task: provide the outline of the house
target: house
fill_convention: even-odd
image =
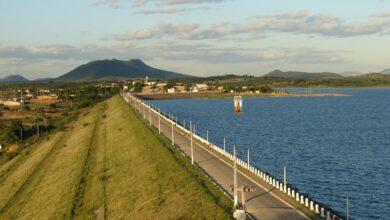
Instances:
[[[168,84],[166,83],[157,83],[156,86],[158,88],[161,90]]]
[[[175,91],[178,92],[185,92],[186,90],[185,91],[185,86],[183,85],[177,85],[175,86],[174,87]]]
[[[37,96],[37,99],[40,100],[55,100],[59,99],[59,96],[55,94],[51,94],[49,95],[45,95]]]
[[[199,91],[207,91],[209,87],[207,84],[196,84],[195,88],[196,87]]]
[[[142,93],[147,94],[152,93],[152,89],[151,86],[145,86],[143,87],[142,88]]]
[[[196,93],[200,91],[195,87],[191,87],[190,90],[191,92]]]
[[[25,103],[24,102],[23,100],[19,101],[8,100],[6,101],[0,100],[0,104],[4,104],[2,105],[11,107],[16,106],[21,106]]]
[[[156,82],[154,81],[150,81],[152,82],[147,82],[146,85],[152,86],[156,84]]]
[[[170,88],[166,91],[169,93],[175,93],[175,88]]]

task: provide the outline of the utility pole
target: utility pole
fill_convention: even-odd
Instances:
[[[144,121],[146,118],[146,107],[147,106],[143,105],[143,111]]]
[[[191,145],[191,160],[192,164],[194,164],[194,160],[193,145],[193,137],[192,128],[189,130],[191,130],[190,134],[191,133],[190,141],[191,139],[190,147]]]
[[[151,122],[152,124],[151,119],[151,108],[149,106],[149,123],[151,127]]]
[[[24,140],[23,139],[23,130],[21,126],[20,128],[20,141]]]
[[[172,124],[171,129],[171,133],[172,145],[174,145],[174,124],[173,122],[172,122],[171,126]]]
[[[287,170],[285,165],[284,167],[284,193],[288,192],[287,191]]]
[[[37,133],[38,139],[40,137],[39,128],[39,112],[38,110],[38,114],[37,125]]]
[[[237,189],[237,169],[236,165],[237,161],[236,154],[236,147],[234,144],[233,148],[234,160],[234,187],[233,185],[234,189],[234,207],[236,207],[238,203],[237,192],[236,187]]]
[[[248,169],[250,165],[250,151],[248,147],[247,152],[247,159]]]
[[[346,220],[349,220],[349,199],[347,195],[346,200]]]
[[[158,123],[159,135],[161,132],[161,122],[160,115],[158,115]]]

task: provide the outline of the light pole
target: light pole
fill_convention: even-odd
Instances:
[[[349,199],[347,195],[346,200],[346,220],[349,220]]]
[[[226,153],[226,139],[224,137],[223,142],[224,153],[225,151]]]
[[[236,147],[234,144],[233,148],[234,160],[234,207],[236,207],[238,203],[237,192],[236,187],[237,189],[237,169],[236,165],[237,161],[236,152]]]
[[[248,169],[250,166],[250,151],[248,147],[247,152],[247,159]]]
[[[159,135],[161,132],[161,122],[160,115],[158,115],[158,123]]]
[[[287,191],[287,170],[285,165],[284,167],[284,193],[288,192]]]
[[[171,137],[172,141],[172,145],[174,145],[174,124],[172,121],[171,126],[172,124],[171,129],[171,134],[172,132]]]
[[[152,124],[151,119],[151,108],[149,106],[149,123],[151,127],[151,122]]]
[[[193,144],[193,137],[192,128],[190,129],[191,131],[191,138],[190,136],[191,144],[190,142],[191,148],[191,160],[193,165],[194,163],[194,159]]]

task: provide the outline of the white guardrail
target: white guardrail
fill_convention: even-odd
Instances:
[[[312,199],[307,195],[298,191],[298,189],[289,186],[288,184],[285,186],[283,181],[281,181],[275,178],[268,173],[263,171],[256,167],[249,164],[241,159],[237,157],[237,164],[243,168],[247,170],[261,179],[270,185],[274,187],[293,199],[298,203],[299,203],[322,218],[328,220],[342,220],[339,214],[322,204]],[[146,108],[173,125],[178,129],[190,135],[191,131],[162,114],[157,110],[153,108],[146,103],[141,99],[129,93],[122,94],[122,96],[128,104],[133,104],[133,107],[141,113],[141,105],[143,106],[142,108]],[[224,156],[228,158],[232,161],[234,161],[234,155],[226,151],[220,147],[205,139],[200,136],[193,133],[193,138],[199,142],[204,144],[208,146],[215,151]],[[136,103],[138,103],[138,110],[136,104]],[[144,117],[146,120],[146,113]]]

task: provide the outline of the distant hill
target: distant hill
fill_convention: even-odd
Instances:
[[[364,74],[358,71],[346,71],[342,73],[339,75],[346,77],[355,76],[359,76]]]
[[[24,77],[20,75],[9,75],[4,78],[0,79],[0,82],[28,82],[29,80]]]
[[[179,78],[189,78],[193,76],[191,76],[182,74],[163,70],[154,68],[149,66],[144,63],[139,59],[134,59],[127,61],[123,61],[114,59],[110,60],[106,59],[107,60],[103,60],[93,61],[88,63],[80,66],[56,79],[56,81],[88,81],[111,80],[125,79],[136,78],[142,78],[147,76],[150,78],[168,79]]]
[[[390,74],[390,68],[388,69],[386,69],[381,72],[383,74],[387,74],[385,75]]]
[[[370,78],[374,79],[383,78],[389,78],[390,76],[389,74],[377,73],[367,73],[369,74],[365,74],[360,76],[354,77],[357,78]]]
[[[341,75],[334,73],[327,72],[315,73],[302,72],[292,71],[286,71],[286,72],[279,70],[275,70],[263,76],[266,77],[278,77],[285,78],[304,79],[309,79],[328,78],[337,78],[342,77]]]

